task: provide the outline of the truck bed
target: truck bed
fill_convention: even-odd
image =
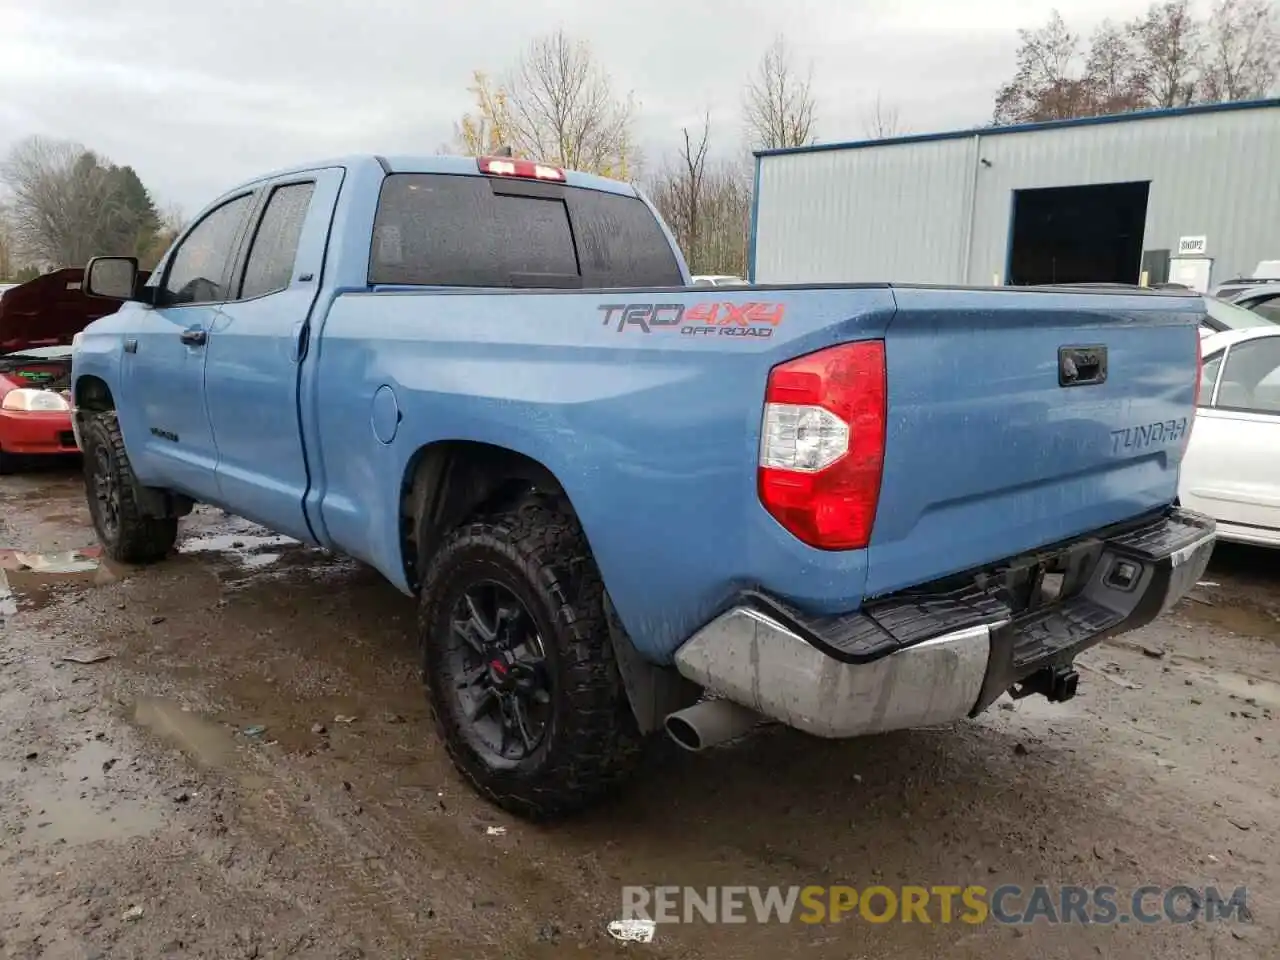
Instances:
[[[303,400],[314,412],[308,444],[319,460],[308,511],[327,541],[368,545],[365,558],[403,585],[396,508],[416,451],[428,444],[457,439],[513,448],[552,470],[579,514],[616,608],[638,649],[659,662],[741,591],[761,588],[810,616],[843,614],[876,597],[1141,515],[1175,500],[1177,471],[1193,411],[1201,301],[1194,296],[1053,289],[955,289],[884,285],[586,291],[494,292],[386,288],[338,296],[323,321],[316,367],[303,377]],[[883,477],[870,545],[864,550],[822,550],[803,544],[763,509],[757,483],[762,407],[770,369],[782,362],[838,343],[883,339],[888,380]],[[371,435],[368,397],[386,384],[395,393],[402,418],[392,443]],[[1106,372],[1101,382],[1063,385],[1061,348],[1079,359],[1105,352]],[[376,322],[377,350],[367,337]]]

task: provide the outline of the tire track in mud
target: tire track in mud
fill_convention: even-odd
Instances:
[[[523,825],[509,826],[504,836],[488,838],[485,831],[500,819],[471,797],[446,803],[431,788],[400,785],[374,795],[343,782],[321,780],[268,744],[237,744],[235,735],[194,710],[185,711],[175,703],[150,700],[151,715],[134,721],[182,751],[197,766],[229,782],[219,804],[231,831],[262,837],[272,852],[279,850],[297,876],[323,879],[321,903],[298,902],[309,916],[333,915],[355,929],[417,951],[432,943],[455,957],[477,956],[552,957],[567,947],[540,933],[542,925],[555,922],[565,940],[599,940],[608,918],[593,917],[576,930],[564,911],[581,911],[585,894],[538,870],[538,887],[520,883],[520,864],[508,869],[501,861],[520,854],[510,846]],[[690,956],[649,945],[649,956]],[[469,943],[459,941],[458,931],[469,931]]]
[[[386,868],[382,845],[369,840],[366,829],[353,829],[343,820],[353,812],[324,794],[326,788],[282,775],[277,758],[261,750],[242,748],[228,731],[193,711],[185,711],[174,702],[154,699],[139,702],[146,708],[135,712],[133,721],[178,749],[199,768],[229,781],[231,791],[222,791],[220,815],[234,819],[238,828],[268,839],[270,860],[281,850],[297,873],[327,879],[322,906],[300,904],[309,912],[335,913],[354,926],[411,945],[425,936],[416,912],[408,907],[414,891],[404,878]]]

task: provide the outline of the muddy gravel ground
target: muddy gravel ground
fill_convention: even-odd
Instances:
[[[364,567],[203,508],[184,522],[178,554],[152,569],[120,569],[97,560],[76,470],[59,468],[0,479],[0,956],[20,958],[237,957],[416,958],[619,956],[737,958],[1272,957],[1280,956],[1280,729],[1280,555],[1221,546],[1198,594],[1152,627],[1084,655],[1080,696],[1066,705],[1006,700],[972,723],[828,744],[777,728],[695,757],[657,744],[645,774],[625,796],[571,822],[532,827],[478,801],[455,774],[428,723],[416,673],[412,603]],[[605,930],[621,911],[621,885],[998,885],[1247,886],[1249,920],[1108,926],[903,923],[660,925],[651,944],[617,944]]]

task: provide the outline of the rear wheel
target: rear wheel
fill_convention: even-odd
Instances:
[[[535,498],[510,511],[464,525],[448,535],[429,565],[423,583],[419,625],[425,684],[439,731],[453,761],[480,793],[507,810],[532,819],[565,814],[589,805],[623,781],[638,766],[642,743],[618,673],[603,608],[604,587],[576,518],[552,502]]]
[[[134,475],[127,455],[115,412],[96,414],[86,423],[83,435],[83,465],[89,511],[97,534],[108,557],[121,563],[144,564],[159,561],[169,553],[176,540],[178,521],[175,517],[157,518],[144,515],[134,496]]]

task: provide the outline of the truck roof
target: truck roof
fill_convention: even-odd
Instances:
[[[318,169],[337,167],[351,168],[360,166],[377,165],[389,173],[441,174],[482,176],[475,157],[440,155],[393,155],[359,154],[291,166],[258,176],[244,183],[254,183]],[[630,184],[600,176],[565,169],[565,183],[570,186],[585,188],[629,196],[637,196],[635,188]]]

